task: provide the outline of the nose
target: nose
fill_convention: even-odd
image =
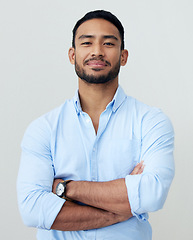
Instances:
[[[100,56],[100,57],[104,56],[103,46],[100,44],[93,44],[92,49],[91,55],[94,56]]]

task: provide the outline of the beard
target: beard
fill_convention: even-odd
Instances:
[[[119,60],[113,69],[109,71],[106,75],[95,76],[94,74],[88,74],[83,70],[85,69],[81,69],[81,68],[77,63],[75,58],[75,69],[76,73],[80,79],[81,79],[86,82],[90,84],[104,84],[113,80],[118,76],[120,69],[120,58]],[[92,70],[97,72],[101,70],[99,69],[95,69],[93,68]]]

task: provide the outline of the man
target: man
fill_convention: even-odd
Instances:
[[[151,227],[148,221],[148,212],[155,211],[163,207],[174,174],[173,151],[174,132],[170,122],[166,116],[158,109],[150,107],[125,94],[118,82],[119,68],[127,63],[128,51],[124,49],[124,30],[119,20],[109,12],[103,11],[96,11],[88,13],[78,21],[73,30],[73,41],[72,46],[69,50],[69,58],[78,76],[79,88],[74,98],[65,102],[62,106],[37,119],[28,127],[22,142],[22,154],[18,180],[18,198],[20,211],[25,224],[38,228],[37,239],[115,239],[148,240],[152,238]]]

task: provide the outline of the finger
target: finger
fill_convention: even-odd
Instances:
[[[143,164],[140,169],[139,168],[138,174],[142,174],[144,170],[145,165]]]
[[[131,173],[131,175],[133,175],[138,174],[138,173],[140,170],[142,166],[141,162],[140,164],[139,162],[135,167]]]
[[[141,162],[137,164],[133,170],[130,175],[142,174],[141,173],[143,172],[144,168],[144,161],[141,161]]]

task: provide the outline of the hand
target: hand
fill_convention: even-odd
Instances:
[[[144,163],[144,161],[141,161],[141,162],[137,164],[133,170],[130,175],[133,175],[142,174],[145,166]]]

